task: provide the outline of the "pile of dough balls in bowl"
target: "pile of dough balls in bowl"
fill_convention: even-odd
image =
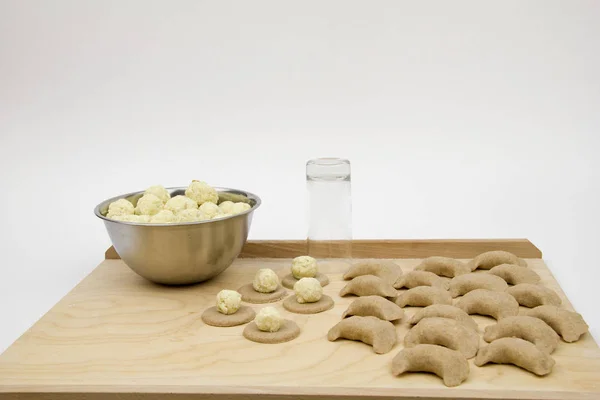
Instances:
[[[198,283],[217,275],[231,265],[240,252],[247,239],[254,211],[261,203],[260,198],[252,193],[235,189],[213,187],[204,182],[193,180],[188,187],[166,188],[160,185],[154,185],[143,191],[126,194],[106,200],[96,207],[95,214],[103,220],[114,248],[121,258],[134,272],[151,281],[163,284],[176,285]]]

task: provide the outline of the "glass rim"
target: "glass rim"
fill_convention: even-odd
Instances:
[[[306,164],[307,165],[332,166],[344,164],[350,164],[350,161],[348,159],[333,157],[324,157],[322,158],[316,158],[308,160]]]

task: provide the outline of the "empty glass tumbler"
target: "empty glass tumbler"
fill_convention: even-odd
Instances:
[[[308,161],[306,165],[306,174],[308,198],[308,254],[314,257],[329,258],[351,258],[352,226],[351,185],[351,169],[349,160],[337,158],[319,158]]]

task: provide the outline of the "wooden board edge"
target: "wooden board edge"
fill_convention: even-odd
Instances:
[[[381,240],[354,240],[350,242],[351,258],[425,258],[431,256],[443,256],[455,258],[472,258],[486,251],[499,250],[506,250],[522,258],[542,258],[542,252],[527,239],[463,239]],[[283,241],[271,240],[257,240],[255,241],[248,241],[242,250],[239,258],[291,258],[301,255],[309,254],[319,258],[342,258],[347,257],[348,242],[338,241],[327,241],[311,243],[310,254],[306,240],[287,240]]]
[[[112,259],[120,259],[120,257],[119,255],[116,251],[113,245],[105,251],[105,259],[109,260]]]
[[[409,240],[392,240],[377,239],[373,240],[331,241],[312,242],[310,255],[319,258],[343,258],[348,256],[347,251],[350,246],[352,258],[425,258],[431,256],[443,256],[455,258],[472,258],[483,252],[495,250],[503,250],[508,251],[522,258],[542,258],[542,252],[532,243],[527,239],[431,239]],[[309,253],[306,240],[248,240],[242,250],[238,258],[292,258]],[[116,259],[120,258],[112,245],[105,253],[105,259]]]
[[[160,390],[154,391],[152,387],[138,388],[114,386],[110,388],[93,388],[83,391],[74,386],[45,391],[22,391],[0,392],[0,399],[37,400],[157,400],[199,400],[248,400],[258,398],[270,400],[290,400],[294,399],[327,400],[390,400],[394,399],[403,400],[439,400],[443,399],[460,400],[474,400],[479,399],[498,400],[502,399],[511,400],[521,399],[526,400],[588,400],[597,399],[598,392],[530,391],[500,391],[496,393],[483,390],[451,388],[427,389],[423,388],[403,389],[401,394],[393,388],[378,389],[368,388],[345,388],[297,387],[292,390],[288,388],[242,387],[176,387],[172,386],[165,388],[161,386]]]

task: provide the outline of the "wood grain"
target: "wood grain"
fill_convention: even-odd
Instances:
[[[483,252],[495,250],[504,250],[509,251],[523,258],[542,258],[542,252],[527,239],[451,239],[429,240],[355,240],[351,241],[352,258],[425,258],[434,255],[458,258],[472,258]],[[242,250],[239,258],[291,258],[308,253],[307,241],[303,240],[257,240],[248,241]],[[346,242],[324,241],[311,244],[311,255],[320,258],[333,258],[344,257],[348,247]],[[118,255],[112,246],[105,253],[105,259],[119,259]]]
[[[288,343],[273,345],[262,345],[248,341],[240,335],[244,327],[218,328],[205,325],[200,318],[202,311],[213,304],[216,293],[223,288],[235,289],[250,281],[258,268],[273,268],[281,277],[289,272],[290,259],[237,259],[232,266],[213,280],[195,286],[169,287],[152,284],[135,274],[121,260],[106,260],[19,339],[0,358],[0,398],[48,400],[83,399],[155,400],[160,399],[291,399],[296,398],[347,399],[440,399],[600,399],[600,349],[589,334],[574,344],[561,343],[553,356],[557,363],[553,372],[543,379],[512,366],[489,365],[478,369],[470,360],[471,372],[468,381],[456,388],[445,388],[438,377],[428,374],[408,374],[394,378],[390,373],[391,358],[402,348],[402,339],[409,327],[407,322],[417,309],[406,307],[406,317],[397,326],[399,342],[389,354],[377,355],[366,344],[341,340],[333,343],[326,340],[327,331],[336,323],[354,297],[339,298],[338,293],[344,283],[342,275],[349,265],[348,260],[320,260],[320,269],[333,281],[323,290],[337,302],[333,309],[317,315],[296,315],[283,310],[281,302],[274,304],[286,317],[294,320],[303,329],[300,337]],[[541,259],[528,259],[529,265],[541,276],[543,284],[557,291],[567,309],[573,308]],[[396,260],[406,273],[419,263],[418,259]],[[495,322],[488,317],[474,317],[481,327]],[[262,305],[250,305],[258,311]]]

